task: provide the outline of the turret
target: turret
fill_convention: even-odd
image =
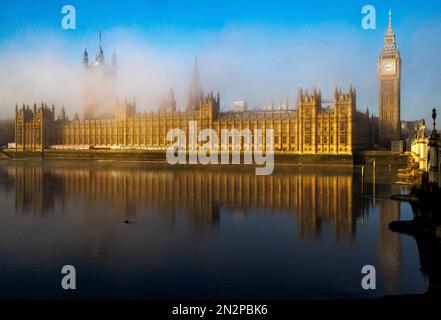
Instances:
[[[297,96],[297,105],[299,105],[299,104],[303,99],[303,92],[302,88],[299,88]]]
[[[104,63],[104,53],[102,47],[102,40],[101,29],[99,32],[99,39],[98,50],[96,56],[95,63],[99,65],[102,65],[100,64]]]
[[[168,99],[168,112],[175,112],[176,110],[176,102],[173,88],[170,88]]]
[[[136,109],[134,105],[128,102],[127,98],[126,96],[124,103],[118,105],[116,115],[118,121],[121,121],[119,120],[125,121],[129,118],[136,114]]]
[[[84,49],[83,58],[83,66],[87,68],[89,65],[88,53],[86,48]]]
[[[62,106],[60,110],[59,117],[58,115],[58,120],[62,121],[66,120],[66,118],[65,109],[63,105]]]
[[[117,70],[117,57],[115,51],[113,51],[113,53],[111,63],[111,72],[114,74],[116,74]]]
[[[206,96],[201,98],[200,103],[200,108],[202,113],[204,117],[217,118],[219,113],[220,107],[220,97],[219,93],[215,98],[212,92]]]
[[[170,88],[168,96],[168,101],[172,103],[175,103],[175,99],[174,92],[173,88]]]

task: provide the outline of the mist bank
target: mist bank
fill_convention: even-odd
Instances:
[[[190,35],[181,33],[177,30],[162,31],[162,36],[153,37],[140,29],[120,27],[103,30],[103,47],[108,64],[114,51],[118,57],[116,94],[121,99],[136,100],[138,109],[142,111],[156,110],[160,100],[170,88],[174,88],[178,109],[184,109],[187,101],[187,94],[190,83],[194,55],[197,55],[202,86],[205,92],[212,91],[221,95],[221,109],[229,110],[235,100],[246,100],[251,107],[260,107],[269,103],[289,102],[290,106],[294,106],[299,88],[321,88],[324,99],[332,99],[334,87],[339,85],[345,92],[352,83],[357,90],[357,108],[363,111],[367,108],[377,114],[377,61],[379,51],[383,44],[384,31],[380,29],[369,33],[354,26],[342,25],[324,25],[293,28],[253,24],[249,25],[227,25],[219,31],[199,30]],[[86,46],[93,61],[97,48],[98,32],[80,32],[67,34],[68,31],[39,30],[5,40],[0,43],[0,119],[13,117],[15,104],[29,104],[45,102],[49,105],[54,104],[58,107],[64,105],[69,116],[77,113],[82,114],[85,81],[81,55]],[[430,107],[441,99],[441,95],[434,85],[436,76],[441,72],[441,59],[436,59],[435,42],[422,47],[415,47],[431,34],[441,30],[440,23],[429,22],[407,35],[400,34],[400,24],[395,28],[403,61],[402,118],[417,119],[430,116],[422,106]],[[432,36],[440,41],[440,32]]]

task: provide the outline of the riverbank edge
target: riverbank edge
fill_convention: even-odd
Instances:
[[[165,152],[159,151],[148,151],[128,150],[124,151],[118,150],[53,150],[45,150],[44,153],[40,152],[15,152],[15,150],[3,150],[4,157],[0,157],[1,160],[35,160],[39,159],[62,160],[82,160],[112,162],[135,162],[158,163],[167,164],[166,156]],[[366,151],[356,153],[353,155],[304,155],[284,153],[275,153],[274,158],[275,164],[308,165],[323,165],[348,166],[369,164],[375,161],[376,165],[397,166],[402,166],[406,165],[410,155],[403,153],[393,153],[385,151]]]

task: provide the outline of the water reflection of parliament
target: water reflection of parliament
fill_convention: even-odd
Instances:
[[[176,216],[181,213],[188,215],[190,224],[197,229],[207,227],[215,227],[219,224],[223,208],[243,218],[248,213],[263,214],[276,213],[293,215],[297,222],[301,236],[319,237],[325,224],[332,226],[337,239],[342,238],[353,240],[357,232],[357,221],[363,222],[370,206],[376,206],[379,210],[379,263],[389,282],[387,285],[392,293],[396,287],[396,274],[387,274],[398,272],[400,261],[400,240],[399,235],[390,231],[387,226],[390,221],[399,219],[400,212],[399,203],[391,201],[379,201],[376,205],[370,197],[362,198],[358,196],[361,192],[361,184],[354,178],[352,170],[334,168],[328,169],[301,168],[293,174],[292,169],[288,172],[280,170],[269,176],[256,176],[253,171],[204,171],[183,169],[151,170],[122,167],[116,169],[96,166],[86,167],[29,165],[17,163],[7,168],[7,176],[15,182],[15,199],[16,211],[25,214],[56,214],[54,207],[56,202],[62,211],[66,202],[79,200],[92,208],[95,202],[102,201],[111,203],[122,219],[135,219],[137,213],[148,211],[159,212],[173,223]],[[390,194],[391,184],[379,184],[376,186],[378,194]],[[365,184],[364,188],[369,190],[369,185]]]

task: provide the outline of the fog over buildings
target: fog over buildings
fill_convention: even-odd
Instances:
[[[335,86],[347,88],[352,84],[357,88],[357,108],[364,111],[367,107],[377,115],[377,72],[378,54],[382,45],[385,29],[380,26],[375,31],[364,31],[359,26],[337,25],[323,25],[294,28],[260,25],[227,25],[219,31],[198,30],[191,35],[183,35],[176,31],[164,31],[164,37],[168,37],[166,44],[136,28],[112,27],[103,30],[102,45],[106,62],[110,64],[114,51],[117,57],[116,93],[119,99],[136,99],[138,110],[156,110],[161,99],[173,88],[175,93],[178,110],[185,108],[190,83],[194,56],[197,55],[203,91],[221,92],[221,109],[232,109],[234,101],[247,100],[248,108],[263,107],[272,101],[276,107],[287,102],[294,106],[299,87],[321,88],[324,97],[331,97]],[[98,29],[78,32],[42,29],[35,32],[28,30],[0,42],[0,119],[12,118],[15,104],[41,102],[65,106],[69,116],[82,112],[86,83],[82,66],[82,56],[86,46],[92,61],[98,49]],[[428,21],[415,30],[407,30],[404,21],[396,17],[395,22],[403,62],[402,105],[402,119],[430,118],[430,110],[434,102],[441,100],[441,95],[436,87],[436,78],[441,72],[441,60],[435,46],[441,42],[441,23],[437,21]],[[428,43],[423,40],[430,36],[434,41]],[[275,32],[279,33],[276,39],[270,36]]]

